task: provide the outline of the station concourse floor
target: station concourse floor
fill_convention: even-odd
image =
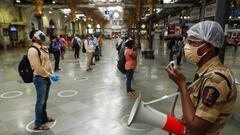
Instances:
[[[48,115],[56,119],[56,125],[48,131],[36,133],[30,132],[33,125],[29,123],[34,120],[35,90],[33,84],[26,84],[22,82],[18,74],[17,69],[18,63],[27,49],[12,50],[8,51],[0,51],[0,135],[169,135],[167,133],[158,128],[143,124],[134,124],[129,128],[126,124],[130,111],[136,98],[131,98],[127,96],[125,87],[126,77],[117,70],[116,65],[117,53],[115,49],[115,40],[105,40],[103,50],[103,58],[93,66],[94,71],[88,72],[85,71],[86,61],[86,55],[81,53],[80,59],[73,59],[73,51],[69,48],[65,55],[65,59],[61,61],[60,67],[62,71],[58,73],[61,78],[59,82],[52,82],[49,97],[47,109]],[[166,43],[158,40],[154,40],[154,46],[155,60],[143,59],[140,52],[138,58],[138,66],[135,73],[132,85],[133,89],[137,90],[142,96],[143,101],[148,101],[176,92],[177,86],[169,79],[164,69],[168,62],[168,53]],[[237,103],[221,135],[239,135],[240,131],[240,99],[238,93]],[[240,80],[240,74],[239,70],[240,64],[240,50],[234,53],[233,47],[226,47],[225,64],[230,66],[236,77]],[[150,105],[156,109],[164,113],[169,113],[174,98],[170,98],[161,102]],[[180,68],[185,74],[188,80],[192,80],[196,67],[183,60]],[[181,104],[179,98],[176,108],[176,115],[178,118],[181,114]],[[26,130],[26,125],[30,124],[30,131]],[[74,93],[67,92],[64,90],[73,90]],[[53,66],[54,62],[53,57],[51,57]],[[145,44],[146,40],[141,42]],[[15,94],[23,94],[18,96]],[[13,98],[5,98],[7,97],[15,97]],[[72,96],[70,94],[77,94]],[[239,85],[237,85],[239,91]],[[18,91],[12,93],[12,91]]]

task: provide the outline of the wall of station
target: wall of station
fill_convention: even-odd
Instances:
[[[29,34],[32,29],[32,27],[38,28],[37,20],[34,14],[34,4],[32,7],[26,8],[22,8],[16,7],[13,3],[13,1],[5,0],[1,0],[0,3],[0,49],[6,49],[12,47],[25,46],[29,44],[30,43]],[[43,12],[43,30],[47,35],[51,29],[56,29],[59,35],[60,34],[71,33],[72,29],[70,18],[65,18],[63,14],[62,14],[60,10],[52,10],[49,13],[50,9],[44,9]],[[76,29],[77,33],[79,32],[81,27],[76,24]]]

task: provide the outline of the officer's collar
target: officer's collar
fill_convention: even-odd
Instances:
[[[205,73],[206,73],[207,70],[212,66],[214,66],[220,63],[219,57],[217,56],[214,57],[208,61],[202,66],[198,69],[196,73],[199,77],[203,75]]]

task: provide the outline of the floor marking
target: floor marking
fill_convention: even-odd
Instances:
[[[77,95],[79,93],[75,90],[64,90],[58,93],[59,98],[60,97],[71,97]],[[72,93],[74,94],[66,95],[62,95],[65,93]]]
[[[26,125],[25,129],[30,132],[36,132],[34,133],[47,131],[49,130],[34,130],[29,128],[30,125],[34,123],[35,120],[34,120],[30,122]],[[57,120],[55,120],[53,124],[49,127],[49,129],[53,128],[56,124],[57,122]]]
[[[24,92],[18,91],[10,91],[12,92],[7,92],[0,95],[1,98],[13,98],[21,96],[23,93]],[[16,93],[16,95],[8,96],[5,95],[9,94],[13,94],[11,93]]]

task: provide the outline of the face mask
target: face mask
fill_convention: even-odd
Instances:
[[[198,49],[202,47],[204,44],[205,46],[205,43],[197,47],[194,47],[192,46],[188,43],[186,43],[184,47],[185,57],[187,61],[193,64],[197,64],[200,60],[207,52],[206,52],[201,56],[200,57],[197,53]]]
[[[44,46],[49,46],[50,42],[50,40],[46,35],[45,39],[46,40],[42,42]]]

